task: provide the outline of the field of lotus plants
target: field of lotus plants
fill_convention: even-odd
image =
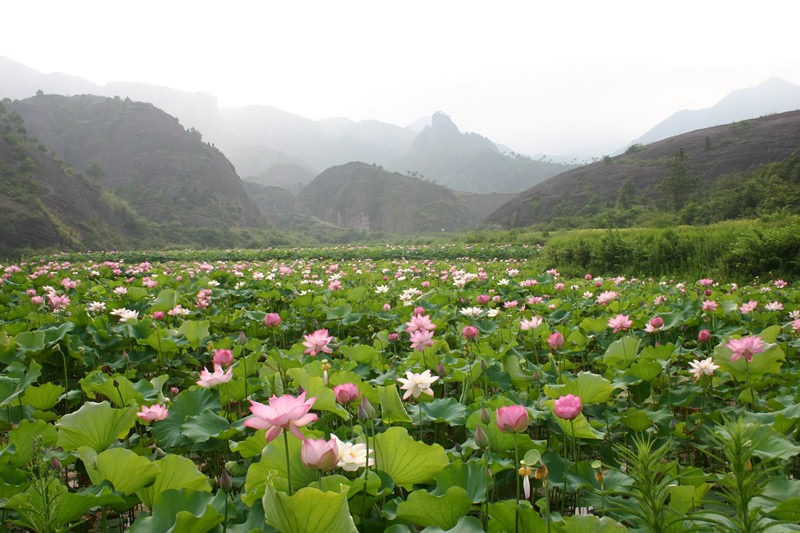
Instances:
[[[747,285],[709,279],[631,279],[586,275],[569,280],[536,259],[536,248],[497,248],[419,254],[413,249],[308,250],[292,258],[251,255],[233,260],[201,252],[132,260],[120,254],[55,257],[0,266],[0,528],[8,531],[263,532],[567,532],[800,531],[800,353],[800,286],[766,278]]]

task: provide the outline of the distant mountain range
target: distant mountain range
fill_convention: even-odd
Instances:
[[[670,116],[636,139],[631,144],[647,144],[695,130],[767,115],[800,109],[800,87],[778,78],[772,78],[755,87],[735,90],[711,107],[697,110],[682,110]]]
[[[378,164],[392,171],[420,175],[452,188],[472,192],[516,192],[572,167],[508,154],[483,136],[459,132],[452,121],[442,113],[421,122],[408,128],[371,120],[357,122],[342,118],[314,121],[270,106],[256,105],[232,109],[220,108],[214,96],[137,83],[113,83],[102,86],[77,77],[61,74],[43,74],[8,59],[0,58],[0,98],[24,99],[33,96],[37,91],[62,95],[90,94],[124,98],[151,103],[178,118],[185,127],[195,129],[227,155],[243,178],[253,178],[264,185],[287,186],[280,170],[290,166],[307,170],[306,179],[329,167],[353,161],[361,161]]]

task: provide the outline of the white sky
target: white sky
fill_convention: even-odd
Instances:
[[[597,0],[501,1],[402,0],[246,1],[171,0],[126,2],[111,0],[8,0],[3,2],[0,54],[43,72],[65,72],[98,82],[135,81],[215,94],[223,106],[264,103],[314,119],[343,115],[354,120],[373,119],[406,125],[439,109],[449,113],[462,130],[475,131],[526,153],[597,155],[619,149],[676,110],[711,106],[733,89],[757,85],[773,75],[800,84],[799,1],[678,0],[669,2]]]

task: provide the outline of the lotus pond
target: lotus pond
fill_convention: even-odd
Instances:
[[[536,249],[499,247],[476,250],[355,249],[302,251],[292,258],[253,254],[233,260],[199,252],[155,259],[111,254],[47,258],[0,266],[0,519],[5,530],[176,532],[435,532],[800,531],[800,422],[799,287],[783,280],[762,280],[746,285],[711,279],[632,279],[591,276],[567,279],[535,260]]]

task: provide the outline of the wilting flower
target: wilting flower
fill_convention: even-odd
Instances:
[[[479,332],[477,328],[473,326],[465,326],[462,331],[462,335],[465,339],[472,340],[477,339],[479,335]]]
[[[527,410],[524,405],[512,405],[498,408],[496,412],[496,423],[501,432],[522,432],[528,429],[529,418]]]
[[[731,361],[735,361],[743,357],[748,362],[752,362],[753,355],[765,351],[763,339],[759,336],[749,336],[738,339],[731,339],[726,345],[733,353],[730,358]]]
[[[608,327],[613,328],[613,333],[617,333],[620,331],[624,331],[632,326],[632,321],[630,320],[628,315],[619,314],[614,317],[610,318],[608,322]]]
[[[266,313],[264,320],[264,325],[267,327],[277,327],[282,323],[282,319],[278,313]]]
[[[562,396],[554,401],[554,413],[560,418],[568,420],[571,420],[575,418],[581,413],[582,407],[582,401],[580,397],[572,394],[566,394],[568,395]]]
[[[307,439],[303,440],[301,450],[301,460],[306,466],[325,472],[332,470],[337,465],[339,458],[339,453],[337,439],[333,436],[330,440],[326,441],[322,439]]]
[[[195,383],[202,387],[211,387],[223,383],[225,383],[231,380],[233,376],[233,369],[230,367],[226,373],[221,366],[215,363],[213,373],[208,371],[205,366],[200,373],[200,379]]]
[[[143,421],[157,421],[164,420],[168,415],[168,409],[163,405],[158,404],[150,406],[141,406],[141,410],[135,414]]]
[[[438,380],[440,376],[432,376],[430,370],[427,369],[421,373],[414,373],[410,371],[405,371],[406,378],[396,378],[402,384],[401,389],[406,391],[401,399],[405,400],[411,397],[418,399],[422,393],[432,397],[435,394],[431,388],[431,384]]]
[[[228,349],[219,349],[215,351],[213,358],[213,362],[215,366],[226,366],[230,365],[233,361],[234,357],[232,351]]]
[[[328,330],[326,329],[315,330],[312,334],[304,335],[304,340],[303,345],[307,348],[304,353],[314,356],[321,352],[329,354],[333,351],[328,347],[328,343],[332,341],[332,337],[328,335]]]
[[[307,400],[305,391],[297,397],[286,395],[280,397],[272,396],[267,405],[250,400],[251,405],[250,410],[254,416],[245,420],[244,426],[256,429],[266,429],[266,441],[269,442],[280,435],[285,428],[303,441],[304,437],[298,428],[317,420],[317,415],[308,412],[317,398],[315,396]]]
[[[333,389],[337,401],[342,404],[347,404],[359,399],[360,393],[356,385],[352,383],[345,383],[335,386]]]
[[[433,345],[432,337],[434,332],[426,330],[419,330],[411,332],[410,336],[411,344],[411,348],[415,349],[422,352],[425,348]]]
[[[337,466],[348,472],[353,472],[362,467],[365,467],[367,463],[367,446],[363,443],[342,442],[335,434],[331,436],[336,441],[338,450],[338,459]],[[374,450],[370,450],[369,466],[374,466],[375,462],[374,455]]]
[[[522,320],[520,323],[520,330],[524,331],[532,329],[535,329],[542,324],[544,318],[540,317],[534,316],[527,320]]]
[[[553,332],[549,337],[547,341],[548,344],[552,350],[556,350],[563,346],[565,342],[563,335],[559,332]]]
[[[704,375],[712,375],[714,371],[720,368],[719,366],[713,363],[713,359],[710,357],[703,360],[694,360],[689,363],[690,371],[693,375],[693,380],[699,380]]]
[[[115,309],[110,312],[110,316],[111,315],[119,317],[119,322],[126,322],[130,320],[138,319],[138,311],[132,310],[125,308],[121,308],[119,309]]]
[[[523,477],[523,488],[525,499],[529,499],[531,496],[530,475],[534,472],[532,468],[524,463],[524,461],[521,461],[522,466],[518,470],[519,476]]]

